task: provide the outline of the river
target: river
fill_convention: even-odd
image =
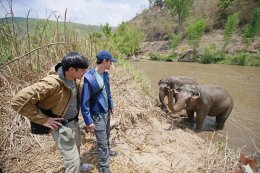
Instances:
[[[225,125],[224,129],[216,132],[215,139],[224,141],[227,137],[229,147],[234,148],[243,148],[243,151],[249,153],[254,153],[256,150],[255,144],[260,149],[260,67],[235,66],[231,65],[213,64],[184,63],[182,62],[168,62],[146,61],[134,61],[131,63],[151,81],[152,88],[158,93],[158,81],[162,78],[173,76],[184,76],[196,78],[200,85],[210,84],[211,85],[216,85],[226,89],[232,96],[235,104],[232,112]]]

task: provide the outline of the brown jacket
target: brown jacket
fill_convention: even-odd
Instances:
[[[72,92],[64,82],[60,79],[55,70],[61,65],[58,64],[54,67],[53,67],[47,76],[43,78],[38,82],[30,86],[25,88],[20,91],[15,95],[11,101],[11,105],[15,111],[26,117],[31,121],[40,124],[44,124],[47,120],[47,115],[43,114],[40,109],[50,110],[58,117],[64,117],[65,114],[68,108],[69,103],[72,96]],[[80,98],[82,87],[79,80],[76,80],[76,84],[78,89],[78,110],[80,107]]]

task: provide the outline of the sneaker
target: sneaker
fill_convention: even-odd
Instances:
[[[110,173],[112,172],[108,169],[110,168],[99,168],[99,173]]]
[[[118,153],[117,151],[110,150],[110,157],[115,157],[119,154]]]
[[[92,170],[94,167],[92,164],[84,163],[82,165],[81,163],[80,170],[82,172],[84,172]]]

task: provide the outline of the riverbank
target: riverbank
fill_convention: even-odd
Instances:
[[[111,132],[111,146],[119,152],[119,156],[111,160],[111,169],[113,173],[148,172],[154,173],[163,172],[176,172],[180,173],[195,172],[199,173],[208,172],[227,172],[231,170],[234,164],[238,161],[239,151],[231,151],[225,143],[215,145],[212,141],[211,137],[201,137],[188,128],[181,128],[177,126],[178,123],[176,118],[166,117],[155,104],[152,94],[149,91],[149,83],[145,81],[135,70],[123,62],[117,65],[111,72],[111,85],[116,105],[115,109],[114,118],[119,124]],[[1,88],[6,88],[1,93],[1,119],[0,123],[1,127],[1,165],[4,173],[31,172],[63,172],[63,161],[55,144],[50,136],[35,136],[30,133],[29,124],[28,120],[21,117],[10,108],[9,103],[12,96],[16,91],[7,89],[9,85],[16,86],[16,90],[30,84],[18,79],[14,79],[3,82]],[[93,134],[82,132],[83,137],[82,142],[81,156],[84,162],[89,162],[95,165],[94,173],[98,172],[98,166],[95,139]],[[38,80],[41,76],[26,76],[33,81]],[[143,83],[147,84],[145,87]],[[213,136],[214,132],[210,135]]]
[[[164,41],[160,41],[144,42],[140,51],[139,55],[131,57],[132,59],[139,60],[146,60],[169,61],[192,62],[196,61],[203,64],[224,64],[244,66],[260,66],[260,37],[256,36],[249,44],[244,43],[241,35],[234,34],[229,44],[225,50],[223,50],[224,40],[224,34],[222,30],[212,30],[212,31],[203,35],[198,48],[196,57],[193,53],[192,47],[186,39],[182,40],[178,46],[174,50],[170,45],[171,40]]]

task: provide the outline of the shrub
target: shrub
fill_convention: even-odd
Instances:
[[[223,59],[224,61],[225,55],[223,51],[216,51],[216,45],[213,45],[209,46],[209,47],[205,49],[204,54],[199,57],[198,62],[201,63],[205,64],[216,63],[221,62]]]
[[[246,61],[246,65],[253,66],[260,66],[260,53],[256,54],[252,54],[248,56]]]
[[[244,53],[238,53],[240,54],[228,55],[227,54],[226,61],[228,64],[237,65],[245,65],[246,59],[246,54]]]
[[[176,35],[174,33],[170,39],[170,47],[174,49],[180,44],[183,34],[181,33],[180,33]]]
[[[149,55],[150,59],[153,60],[159,60],[160,59],[160,55],[156,53],[152,52],[150,52]]]
[[[238,13],[235,13],[231,15],[228,18],[228,20],[225,26],[224,33],[224,45],[223,49],[224,47],[224,50],[229,43],[237,27],[239,22]]]
[[[140,44],[144,41],[145,36],[144,32],[142,32],[135,26],[131,26],[127,23],[122,23],[118,28],[118,30],[114,34],[112,38],[113,38],[113,42],[117,50],[126,55],[132,55],[136,53],[139,49],[140,48]]]
[[[251,24],[249,25],[247,30],[244,36],[246,38],[253,38],[255,36],[260,36],[260,8],[256,8],[256,10],[253,17]]]
[[[172,54],[168,54],[170,55],[163,56],[161,59],[164,61],[170,62],[174,60],[175,58],[176,60],[176,56]]]
[[[202,19],[201,19],[197,21],[191,25],[188,29],[188,40],[191,45],[192,45],[193,49],[193,53],[196,54],[196,51],[199,46],[199,43],[205,31],[206,27],[206,21]]]
[[[237,54],[227,55],[224,61],[222,62],[224,63],[234,65],[241,65],[256,66],[260,66],[260,54],[241,53],[235,53]]]
[[[233,1],[235,0],[220,0],[218,4],[221,9],[225,9],[231,6]]]

